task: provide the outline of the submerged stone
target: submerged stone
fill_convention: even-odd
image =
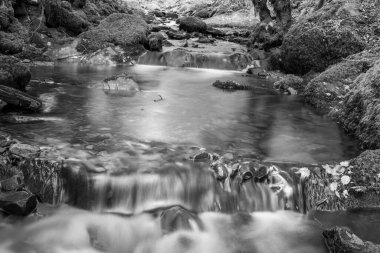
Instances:
[[[133,79],[129,77],[124,75],[120,75],[120,76],[111,77],[104,80],[103,83],[103,89],[106,94],[130,97],[135,95],[136,93],[140,91],[140,89],[138,85]]]
[[[214,82],[213,85],[215,87],[226,90],[248,90],[249,88],[249,86],[240,84],[235,81],[230,80],[226,81],[222,81],[218,80]]]
[[[198,230],[203,228],[202,222],[197,215],[197,214],[185,209],[185,208],[178,206],[174,206],[162,212],[160,219],[161,223],[161,228],[164,234],[170,233],[179,230]]]

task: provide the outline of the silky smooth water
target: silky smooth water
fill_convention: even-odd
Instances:
[[[97,151],[108,151],[114,147],[132,139],[142,141],[201,147],[220,153],[231,153],[243,156],[258,156],[268,160],[287,161],[311,163],[346,160],[358,154],[357,143],[343,132],[333,120],[319,114],[295,96],[281,96],[273,90],[269,81],[253,78],[239,72],[224,71],[207,69],[192,69],[160,67],[140,65],[129,67],[99,67],[65,64],[52,67],[37,67],[32,70],[34,80],[43,81],[54,81],[54,85],[36,82],[30,89],[31,93],[40,97],[45,102],[45,112],[36,116],[45,117],[46,122],[31,124],[15,124],[1,123],[1,129],[12,133],[16,137],[45,145],[51,143],[66,143],[86,146],[97,145],[94,137],[98,135],[106,135],[113,141],[111,146],[98,149]],[[142,91],[131,97],[107,96],[102,89],[101,81],[107,77],[124,72],[129,73],[138,83]],[[251,86],[253,90],[247,91],[225,92],[212,86],[214,80],[234,80]]]
[[[358,154],[356,141],[344,133],[335,122],[306,105],[297,96],[283,96],[274,91],[270,81],[255,78],[240,72],[200,69],[172,68],[140,65],[125,67],[101,67],[70,64],[58,64],[54,66],[36,67],[32,69],[32,84],[28,91],[44,101],[44,112],[28,115],[41,120],[26,124],[12,124],[1,116],[0,128],[23,142],[55,147],[65,158],[78,158],[91,167],[104,169],[106,173],[89,176],[77,174],[81,179],[65,191],[67,204],[88,208],[81,211],[65,204],[57,206],[39,205],[37,214],[23,220],[8,218],[2,219],[0,233],[0,252],[43,253],[103,252],[116,253],[133,252],[138,253],[163,252],[248,253],[307,252],[326,253],[321,231],[331,225],[347,225],[365,239],[375,241],[377,237],[365,231],[380,226],[378,212],[355,216],[357,223],[350,222],[353,216],[348,213],[314,213],[307,215],[283,210],[286,205],[267,186],[246,183],[236,188],[216,182],[212,174],[193,164],[190,159],[202,148],[238,159],[258,158],[268,161],[300,163],[324,163],[349,159]],[[180,229],[168,234],[163,233],[162,216],[153,215],[151,210],[170,208],[173,204],[195,212],[199,222],[187,220],[191,228],[182,229],[175,215],[170,218]],[[102,79],[125,72],[137,82],[141,90],[132,96],[109,95],[103,91]],[[211,86],[215,80],[233,80],[251,86],[251,90],[226,92]]]

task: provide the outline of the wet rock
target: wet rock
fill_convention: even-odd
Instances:
[[[211,43],[215,42],[215,39],[210,38],[206,37],[202,37],[200,38],[199,38],[197,42],[200,43]]]
[[[194,16],[200,18],[205,19],[210,17],[211,15],[210,11],[207,9],[204,9],[200,10],[194,13]]]
[[[249,180],[253,178],[254,178],[255,174],[255,168],[253,163],[249,162],[243,162],[238,168],[238,174],[242,176],[243,181]]]
[[[328,229],[323,231],[323,236],[327,246],[330,252],[334,252],[357,253],[371,253],[380,252],[380,246],[368,241],[364,241],[354,234],[349,228],[343,227],[333,227],[335,228]]]
[[[266,178],[268,176],[269,172],[270,172],[268,167],[264,165],[260,165],[255,175],[258,180],[262,180]]]
[[[207,28],[207,24],[200,19],[196,17],[185,17],[180,19],[179,28],[187,32],[198,32],[202,33],[206,32]]]
[[[10,135],[4,132],[0,131],[0,147],[2,147],[2,148],[10,146],[10,144],[15,143],[12,140]]]
[[[153,51],[162,51],[163,43],[164,39],[165,40],[164,36],[160,33],[152,33],[148,36],[147,41],[148,39],[148,50]]]
[[[210,167],[213,172],[214,172],[216,179],[221,181],[225,180],[228,176],[228,170],[225,164],[220,162],[214,162]]]
[[[265,71],[262,71],[258,73],[257,76],[258,78],[265,79],[269,77],[270,75],[271,74]]]
[[[166,234],[180,230],[197,230],[203,228],[202,222],[196,214],[190,211],[189,211],[182,207],[178,206],[174,206],[162,212],[160,219],[161,224],[161,228],[164,234]]]
[[[8,115],[4,115],[0,116],[0,120],[7,123],[16,124],[34,123],[38,123],[52,121],[58,122],[56,121],[62,121],[62,119],[61,118],[51,117],[38,117],[19,115],[10,114]]]
[[[118,46],[114,47],[109,47],[99,50],[95,52],[84,55],[83,56],[79,58],[81,63],[91,64],[98,65],[115,65],[125,63],[129,63],[133,60],[129,57],[126,57],[125,54],[124,50]],[[74,59],[78,59],[75,55],[74,58],[71,58],[70,61],[77,61]]]
[[[16,191],[19,189],[21,189],[22,185],[21,178],[17,175],[16,175],[7,179],[0,181],[1,190],[4,192]]]
[[[179,67],[185,67],[208,68],[220,69],[233,70],[241,70],[247,67],[250,63],[250,57],[245,54],[235,53],[230,55],[226,55],[217,53],[213,53],[193,52],[191,50],[187,50],[183,48],[176,48],[176,49],[169,51],[164,52],[159,54],[155,52],[148,52],[139,57],[138,63],[143,64],[166,66]],[[196,43],[191,46],[197,45]]]
[[[349,5],[344,0],[332,3],[326,3],[324,7],[317,11],[312,13],[307,19],[301,19],[289,29],[283,40],[281,57],[282,61],[282,69],[288,73],[304,74],[312,70],[319,72],[323,71],[329,66],[352,54],[357,53],[365,49],[366,44],[361,33],[359,17],[361,15],[357,5]],[[339,22],[342,18],[346,22]],[[337,23],[341,25],[332,25]]]
[[[185,40],[183,43],[182,42],[180,46],[183,47],[188,47],[189,46],[188,41],[189,40]]]
[[[178,14],[177,14],[173,12],[169,12],[167,13],[166,14],[166,18],[171,19],[177,19],[178,18]]]
[[[193,159],[195,163],[196,162],[208,162],[213,160],[213,158],[212,154],[211,154],[207,152],[202,152],[200,153],[195,155]]]
[[[224,90],[248,90],[249,88],[249,86],[245,85],[243,85],[234,81],[230,80],[226,81],[222,81],[218,80],[213,83],[213,86]]]
[[[0,85],[0,99],[5,102],[11,105],[15,106],[28,110],[36,111],[40,110],[42,106],[42,102],[38,99],[28,94],[18,90],[6,86]]]
[[[150,32],[154,32],[167,31],[171,31],[175,32],[177,31],[172,28],[168,26],[162,25],[153,25],[151,26],[150,27]]]
[[[206,32],[204,33],[209,34],[215,37],[223,37],[227,34],[226,33],[218,29],[214,28],[208,26]]]
[[[304,82],[302,78],[297,76],[293,75],[290,74],[283,77],[278,81],[274,83],[274,87],[284,93],[287,93],[293,95],[292,93],[302,92],[304,89]]]
[[[71,4],[65,1],[49,0],[43,0],[44,10],[45,12],[46,24],[51,27],[64,27],[67,31],[77,35],[85,31],[90,25],[88,21],[81,15],[75,11],[71,9]]]
[[[6,56],[1,56],[0,54],[0,84],[21,90],[25,90],[26,85],[28,84],[31,78],[31,74],[29,68],[18,60],[17,58]]]
[[[80,35],[80,41],[76,49],[81,52],[90,53],[110,46],[117,45],[121,47],[128,55],[132,56],[139,55],[143,49],[143,45],[146,41],[146,35],[148,30],[148,26],[141,16],[137,15],[129,14],[115,13],[102,20],[98,26]]]
[[[166,31],[167,36],[171,39],[178,40],[189,39],[191,36],[185,32],[175,31],[167,30],[169,31]]]
[[[165,12],[158,10],[153,10],[151,13],[157,17],[161,17],[159,18],[164,17],[166,16]]]
[[[155,16],[151,14],[148,14],[144,16],[144,19],[147,24],[152,24],[155,20]]]
[[[124,75],[119,75],[121,76],[116,76],[108,78],[103,81],[103,90],[104,90],[106,94],[112,95],[125,96],[134,96],[138,91],[139,93],[140,89],[138,85],[131,77]]]
[[[26,216],[33,212],[36,209],[37,205],[37,200],[36,196],[28,192],[24,191],[18,191],[14,192],[0,193],[0,207],[2,211],[9,215],[22,216]]]
[[[34,159],[26,159],[21,161],[18,165],[18,167],[21,172],[23,177],[23,181],[26,188],[39,197],[42,202],[47,203],[55,204],[60,203],[62,197],[63,185],[63,180],[67,178],[64,178],[62,172],[62,162],[58,160],[49,159],[45,158],[38,158]],[[68,191],[72,191],[70,189],[64,188]],[[80,188],[82,186],[78,185],[76,187]],[[75,185],[70,185],[73,187]]]
[[[12,155],[17,157],[24,158],[32,158],[37,157],[40,152],[40,148],[35,146],[30,145],[26,144],[17,143],[10,145],[9,151]]]

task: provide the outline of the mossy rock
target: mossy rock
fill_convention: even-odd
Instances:
[[[376,48],[372,48],[350,56],[338,63],[331,66],[327,69],[313,78],[307,85],[303,94],[304,100],[317,108],[328,111],[337,106],[341,102],[348,91],[349,91],[355,80],[360,74],[364,73],[373,66],[376,61],[380,56],[380,47]]]
[[[349,132],[354,133],[362,142],[365,147],[370,148],[380,148],[380,61],[377,61],[374,66],[364,73],[359,76],[354,80],[352,88],[344,98],[342,102],[337,106],[336,110],[331,113],[339,119],[339,120]]]
[[[162,50],[163,42],[165,39],[165,38],[161,33],[157,32],[156,33],[152,33],[148,36],[147,41],[147,49],[151,51],[160,51]]]
[[[293,25],[283,39],[281,59],[282,63],[282,70],[289,73],[305,74],[311,70],[318,72],[324,71],[329,66],[338,62],[349,55],[357,53],[365,49],[369,42],[365,38],[366,28],[369,24],[363,25],[363,17],[359,10],[360,2],[355,0],[351,3],[341,0],[326,3],[324,7],[299,20]],[[368,16],[370,11],[365,11]]]
[[[117,45],[129,51],[129,48],[135,48],[139,45],[143,45],[146,41],[146,35],[148,30],[148,26],[141,16],[137,15],[117,13],[109,16],[100,22],[100,24],[95,28],[80,35],[80,41],[77,47],[78,52],[91,53],[110,46]]]
[[[5,56],[0,56],[0,83],[3,85],[17,89],[21,90],[25,90],[25,87],[29,82],[31,78],[31,74],[29,68],[20,62],[17,58],[13,57]]]
[[[349,55],[360,52],[365,48],[365,44],[363,40],[352,32],[350,28],[337,27],[331,27],[319,26],[310,22],[300,22],[293,26],[285,36],[282,46],[282,52],[281,57],[283,70],[288,73],[305,74],[312,70],[318,72],[324,71],[327,67],[338,62]]]
[[[299,92],[303,91],[305,84],[304,85],[304,80],[300,77],[290,74],[285,76],[278,81],[274,83],[274,87],[279,90],[283,92],[286,92],[291,88]]]
[[[49,27],[61,27],[65,28],[68,32],[74,34],[72,35],[77,35],[87,30],[89,26],[89,22],[85,19],[83,15],[69,8],[71,6],[69,2],[65,1],[55,0],[43,0],[44,5],[45,9],[44,12],[46,20],[46,25]]]
[[[24,42],[23,40],[16,35],[15,34],[2,32],[0,30],[0,53],[7,54],[14,54],[19,53],[23,50]]]
[[[206,32],[207,28],[207,24],[204,22],[199,18],[189,16],[191,17],[184,17],[179,20],[179,29],[181,29],[187,32],[199,32],[203,33]]]

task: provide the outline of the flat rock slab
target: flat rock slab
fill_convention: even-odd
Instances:
[[[23,158],[33,158],[37,156],[40,151],[40,148],[38,147],[26,144],[17,143],[11,145],[9,150],[12,155]]]

